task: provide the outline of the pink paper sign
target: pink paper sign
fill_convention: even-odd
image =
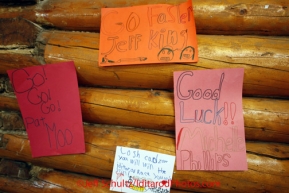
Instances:
[[[176,144],[177,166],[177,170],[247,170],[246,152],[244,126],[242,103],[242,87],[243,83],[244,69],[220,69],[216,70],[204,70],[190,71],[174,72],[175,117],[176,127]]]
[[[118,8],[101,8],[101,15],[100,45],[99,52],[99,66],[106,66],[125,65],[136,64],[159,63],[186,62],[194,62],[198,61],[198,55],[195,22],[193,12],[192,1],[188,0],[187,2],[176,5],[162,4],[157,4]]]
[[[78,86],[74,62],[65,62],[63,63],[31,67],[21,69],[9,70],[8,74],[18,101],[30,143],[33,158],[34,157],[66,154],[85,153],[84,134],[83,129]]]

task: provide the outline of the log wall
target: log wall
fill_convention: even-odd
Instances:
[[[243,112],[245,125],[248,171],[236,172],[174,171],[173,180],[182,181],[216,181],[221,183],[218,187],[191,189],[173,185],[171,192],[286,192],[289,187],[289,52],[289,2],[284,0],[259,0],[253,1],[245,0],[241,2],[236,0],[217,1],[209,0],[194,0],[193,5],[197,31],[199,62],[182,64],[156,64],[114,67],[98,67],[100,12],[101,7],[122,7],[135,5],[164,3],[177,4],[185,0],[150,0],[146,1],[96,0],[16,0],[10,1],[0,0],[0,192],[110,192],[108,186],[112,172],[116,146],[125,146],[175,155],[173,88],[173,71],[230,68],[240,67],[245,69],[243,89]],[[32,158],[29,143],[17,101],[7,75],[6,70],[59,62],[74,60],[79,84],[80,99],[85,135],[86,153],[82,154]]]

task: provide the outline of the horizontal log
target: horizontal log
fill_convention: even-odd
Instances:
[[[289,19],[289,3],[286,1],[270,0],[259,0],[253,2],[249,0],[243,0],[242,3],[236,0],[219,1],[209,0],[193,0],[194,13],[197,31],[198,34],[248,34],[271,35],[289,35],[289,29],[288,25]],[[108,7],[123,7],[148,4],[164,3],[173,4],[178,4],[186,0],[160,0],[138,1],[125,1],[115,0],[111,1],[101,0],[47,0],[42,2],[29,9],[25,7],[14,8],[0,9],[0,17],[22,17],[45,26],[55,27],[61,29],[69,30],[92,31],[99,31],[101,19],[101,8]]]
[[[156,91],[143,91],[111,89],[94,89],[80,88],[80,96],[83,119],[88,122],[130,126],[137,127],[174,131],[175,126],[174,109],[173,93],[155,90]],[[289,132],[288,128],[289,122],[288,118],[289,114],[289,101],[285,100],[280,100],[243,97],[243,110],[246,132],[246,138],[250,140],[260,140],[282,142],[288,143],[289,139]]]
[[[1,62],[0,69],[0,73],[2,74],[6,74],[7,76],[7,70],[10,69],[15,69],[33,66],[38,65],[40,65],[40,63],[37,59],[37,57],[33,55],[33,49],[22,49],[18,50],[0,50],[0,64]]]
[[[91,126],[85,126],[85,131],[86,153],[84,154],[56,156],[36,158],[32,159],[29,143],[26,136],[3,134],[1,140],[0,157],[29,162],[36,165],[64,170],[107,178],[111,177],[112,170],[116,146],[123,146],[130,147],[163,153],[171,155],[175,155],[175,142],[173,137],[167,137],[156,134],[146,133],[142,131],[116,127]],[[216,181],[220,182],[220,186],[213,189],[214,192],[286,192],[289,187],[288,181],[289,179],[289,162],[288,151],[282,152],[278,149],[288,150],[288,145],[282,144],[274,144],[274,147],[268,148],[271,144],[255,143],[251,146],[258,146],[257,151],[249,146],[247,155],[248,171],[240,172],[226,172],[186,171],[174,170],[173,180],[178,181]],[[212,192],[210,188],[196,189],[197,192]],[[187,187],[178,187],[172,186],[175,188],[193,191]],[[261,151],[267,148],[266,152]]]
[[[36,193],[47,192],[89,192],[99,192],[103,193],[110,192],[109,187],[110,180],[104,179],[83,175],[66,172],[52,170],[52,169],[41,168],[36,166],[32,166],[30,173],[33,177],[27,178],[24,179],[18,176],[0,176],[0,191],[20,193],[28,193],[32,192]],[[4,165],[10,169],[14,165],[20,163],[12,160],[5,160],[3,165],[2,163],[4,159],[3,159],[0,166]],[[23,169],[22,168],[18,170],[21,173]],[[24,161],[20,164],[26,164]]]
[[[128,126],[160,130],[173,131],[175,130],[175,125],[173,93],[164,91],[154,90],[155,91],[137,90],[105,89],[98,88],[79,88],[82,113],[82,117],[85,122]],[[289,100],[284,100],[257,98],[243,97],[243,110],[246,140],[268,141],[288,143],[289,141],[289,132],[288,128],[289,122]],[[19,111],[19,107],[14,94],[0,94],[0,110],[14,110]]]
[[[50,184],[45,182],[40,183],[37,181],[36,180],[34,184],[33,182],[26,180],[22,180],[8,177],[0,176],[0,190],[5,192],[6,193],[19,193],[19,192],[23,193],[40,192],[40,191],[43,192],[43,189],[46,185],[48,188]],[[59,187],[51,185],[51,190],[57,190]],[[35,184],[36,183],[38,184]],[[62,190],[63,192],[63,189]]]
[[[30,192],[37,193],[50,192],[57,193],[61,193],[70,191],[71,192],[102,193],[113,192],[109,190],[109,180],[100,179],[91,177],[82,177],[84,176],[78,177],[81,175],[70,174],[53,171],[44,172],[42,171],[38,178],[31,181],[23,180],[12,178],[0,176],[0,190],[11,193],[32,193]],[[183,193],[184,191],[177,190],[171,189],[170,193]],[[42,177],[44,179],[38,179]]]
[[[244,96],[250,95],[277,96],[289,96],[289,79],[288,50],[283,48],[289,47],[289,38],[236,36],[218,36],[198,35],[199,63],[173,64],[156,64],[108,67],[99,67],[98,64],[99,33],[91,33],[48,31],[39,34],[37,42],[38,46],[36,50],[35,59],[31,54],[24,57],[22,62],[18,53],[12,55],[4,52],[0,53],[4,65],[0,67],[0,73],[6,74],[6,70],[15,68],[17,64],[19,68],[38,63],[54,63],[73,60],[75,64],[80,85],[91,86],[105,86],[138,88],[169,89],[173,89],[173,71],[230,68],[245,68],[243,91]],[[19,57],[18,63],[9,61],[15,61],[14,57]],[[38,60],[39,62],[36,61],[36,55]],[[30,62],[23,62],[28,60]]]
[[[250,141],[249,143],[246,143],[246,149],[248,153],[256,154],[258,155],[262,155],[270,157],[274,157],[280,159],[288,159],[289,154],[288,147],[289,146],[278,145],[280,144],[274,143],[264,143],[260,146],[257,144],[260,142],[254,142]]]
[[[109,190],[110,180],[103,178],[89,176],[81,174],[77,174],[69,172],[62,171],[58,171],[51,169],[44,168],[36,166],[32,166],[30,173],[32,177],[26,179],[16,176],[0,176],[0,191],[20,193],[26,193],[34,192],[32,193],[53,192],[60,192],[58,193],[67,192],[82,192],[91,193],[96,192],[101,193],[112,192]],[[6,169],[11,169],[11,165],[19,165],[19,163],[25,165],[25,162],[19,162],[11,160],[6,160],[3,159],[0,166],[10,166]],[[183,191],[171,189],[171,193],[182,193]],[[22,172],[22,167],[18,171]],[[3,160],[4,160],[4,164],[2,164]]]
[[[289,81],[287,77],[289,78],[288,51],[284,50],[284,46],[289,44],[289,39],[285,38],[235,37],[237,36],[198,36],[198,40],[199,59],[198,63],[176,64],[140,65],[116,67],[98,67],[98,46],[99,34],[67,33],[57,32],[48,37],[46,47],[45,45],[44,60],[48,63],[54,63],[66,60],[74,60],[78,75],[78,78],[81,84],[95,86],[99,85],[141,88],[168,89],[172,89],[173,85],[173,72],[184,70],[198,70],[228,68],[245,68],[243,91],[244,95],[286,96],[289,96]]]
[[[0,3],[0,18],[4,19],[19,18],[23,18],[30,21],[35,21],[35,13],[34,11],[36,7],[36,4],[29,4],[29,5],[25,3],[13,3],[9,4],[2,2],[4,3]],[[16,25],[15,27],[17,27]]]

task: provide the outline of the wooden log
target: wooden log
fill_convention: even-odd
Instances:
[[[207,0],[206,1],[200,0],[193,0],[194,7],[194,11],[196,19],[197,33],[208,34],[245,34],[249,35],[253,34],[266,35],[288,35],[287,19],[289,19],[289,2],[285,1],[265,0],[258,0],[253,2],[249,0],[243,0],[242,2],[238,2],[234,0],[221,1]],[[213,22],[215,24],[209,24]]]
[[[33,176],[33,178],[27,179],[23,179],[16,176],[16,178],[11,176],[5,177],[7,176],[0,176],[0,191],[10,192],[20,193],[18,192],[28,193],[33,192],[37,193],[46,192],[85,192],[89,193],[92,192],[99,192],[103,193],[110,192],[109,187],[110,180],[104,179],[82,175],[66,172],[56,171],[51,169],[47,169],[33,166],[30,172]],[[7,161],[10,165],[15,163],[15,161]]]
[[[33,66],[42,64],[37,60],[37,55],[36,57],[33,53],[33,49],[18,49],[16,50],[0,50],[0,64],[1,62],[0,69],[0,73],[2,74],[6,74],[7,76],[7,70],[10,69],[15,69]]]
[[[23,168],[17,165],[27,165],[27,163],[10,160],[5,160],[3,159],[0,163],[0,191],[20,193],[28,193],[32,192],[36,193],[49,192],[84,192],[88,193],[97,192],[102,193],[111,192],[109,189],[110,184],[110,180],[105,178],[94,177],[81,174],[77,174],[69,172],[59,171],[54,170],[40,167],[36,166],[32,166],[31,171],[29,166],[27,167],[30,171],[30,178],[24,178],[20,175],[23,173]],[[1,170],[2,166],[7,168],[6,170],[12,169],[21,174],[17,176],[14,175],[2,176]],[[184,191],[170,189],[172,193],[180,193]],[[13,168],[10,167],[13,166]]]
[[[52,169],[43,168],[36,166],[30,166],[25,162],[21,162],[12,160],[2,159],[0,163],[0,191],[15,192],[15,193],[22,192],[65,192],[63,191],[70,192],[110,192],[109,189],[110,180],[107,179],[94,177],[66,172],[60,171],[56,171]]]
[[[48,188],[50,184],[44,182],[40,183],[37,181],[36,180],[34,184],[33,182],[27,180],[23,180],[7,177],[0,176],[0,191],[4,191],[6,193],[20,193],[18,192],[25,193],[38,192],[42,191],[43,193],[43,189],[46,185]],[[59,187],[51,185],[51,190],[57,190]]]
[[[156,91],[134,90],[108,89],[93,88],[79,88],[82,113],[82,117],[85,122],[118,125],[169,131],[174,131],[175,122],[173,100],[173,93],[164,91],[154,90]],[[243,111],[245,126],[246,139],[251,140],[289,143],[289,132],[288,128],[289,122],[288,118],[289,114],[289,100],[284,100],[243,97]],[[1,94],[0,99],[3,103],[0,103],[0,109],[5,110],[14,110],[19,111],[19,107],[14,94]]]
[[[83,119],[88,122],[119,125],[124,125],[136,127],[175,131],[174,130],[175,125],[173,93],[155,90],[156,91],[143,91],[111,89],[94,89],[80,88],[80,96]],[[288,143],[289,139],[289,132],[288,128],[289,122],[288,118],[289,114],[289,101],[285,100],[279,100],[255,98],[243,97],[243,110],[246,132],[246,138],[250,140],[260,140],[282,142]]]
[[[57,171],[47,171],[43,170],[38,173],[37,178],[46,182],[52,183],[53,184],[60,185],[65,188],[63,189],[68,189],[74,192],[78,191],[81,192],[101,192],[99,193],[111,192],[109,189],[110,184],[110,180],[102,178],[83,175]],[[171,190],[172,193],[177,193],[183,191],[175,190]]]
[[[24,18],[30,21],[35,21],[35,11],[36,6],[35,4],[31,4],[29,5],[21,3],[16,4],[14,3],[9,4],[5,3],[0,3],[0,18],[4,19],[5,18]],[[15,27],[17,27],[16,25]]]
[[[38,177],[44,179],[36,179],[28,181],[29,180],[23,180],[7,177],[0,176],[0,191],[4,191],[7,193],[32,193],[30,192],[37,193],[50,192],[57,193],[68,192],[68,191],[72,192],[101,193],[113,192],[109,190],[109,181],[107,180],[89,177],[85,177],[78,175],[74,174],[70,174],[57,171],[50,171],[46,172],[42,172]],[[184,193],[184,191],[177,190],[171,189],[170,193]]]
[[[0,190],[11,193],[28,193],[35,192],[33,193],[51,192],[55,193],[70,192],[83,192],[92,193],[97,192],[104,193],[111,192],[107,186],[109,186],[109,182],[107,179],[106,181],[108,184],[104,183],[103,184],[103,180],[97,180],[97,178],[87,177],[83,177],[79,175],[51,171],[49,172],[41,172],[37,178],[32,180],[23,180],[12,178],[0,176]],[[44,179],[38,179],[42,177]]]
[[[53,63],[65,60],[74,60],[78,74],[78,78],[81,84],[94,86],[98,85],[143,88],[166,89],[172,89],[173,85],[173,72],[184,70],[197,70],[241,67],[245,69],[243,94],[248,95],[289,96],[289,74],[288,55],[288,51],[283,49],[285,44],[289,46],[289,42],[287,38],[278,38],[274,39],[270,38],[250,37],[222,36],[198,36],[199,63],[175,64],[141,65],[114,67],[98,67],[98,44],[99,34],[70,33],[71,37],[67,33],[57,32],[50,36],[46,43],[44,59],[47,63]]]
[[[192,70],[217,69],[224,68],[245,68],[243,92],[245,96],[252,95],[275,96],[289,96],[289,76],[288,51],[283,47],[289,47],[289,38],[283,38],[261,37],[237,36],[217,36],[199,35],[198,38],[200,59],[198,63],[174,64],[155,64],[114,67],[99,67],[98,64],[99,33],[66,32],[55,31],[39,33],[37,44],[36,55],[43,57],[38,57],[38,63],[54,63],[64,61],[73,60],[75,64],[80,85],[93,86],[104,86],[158,89],[172,89],[173,85],[173,71]],[[15,68],[15,65],[22,67],[35,64],[35,61],[28,63],[19,61],[16,65],[13,61],[10,68],[8,60],[5,62],[6,58],[11,59],[12,56],[3,53],[4,65],[0,67],[0,73],[4,74],[9,69]]]
[[[3,134],[1,140],[0,157],[29,162],[36,165],[47,167],[51,167],[74,172],[109,178],[111,177],[112,170],[116,146],[123,146],[137,148],[171,155],[175,155],[175,142],[173,137],[167,137],[156,134],[146,133],[142,131],[116,127],[90,126],[85,126],[86,154],[56,156],[36,158],[32,159],[28,140],[26,136]],[[248,171],[240,172],[228,172],[186,171],[174,170],[173,181],[196,181],[200,182],[207,181],[216,181],[220,182],[220,186],[213,189],[205,188],[195,190],[198,192],[246,192],[286,192],[289,187],[288,181],[289,179],[289,164],[288,145],[282,144],[275,144],[270,149],[271,144],[255,143],[251,145],[247,145],[247,151]],[[189,187],[178,187],[174,183],[173,188],[188,190],[193,191]],[[249,148],[252,146],[258,146],[258,148]],[[269,148],[264,151],[264,148]]]
[[[289,31],[288,23],[289,21],[289,3],[286,1],[270,0],[259,0],[253,2],[249,0],[243,0],[242,3],[236,0],[219,1],[209,0],[194,0],[193,5],[197,31],[198,34],[248,34],[271,35],[288,35]],[[111,1],[101,0],[47,0],[40,3],[28,11],[24,7],[12,10],[8,8],[0,10],[0,17],[24,17],[42,25],[68,30],[95,31],[99,31],[100,26],[101,8],[108,7],[122,7],[139,5],[160,3],[177,4],[186,0],[160,0],[138,1],[123,1],[115,0]]]

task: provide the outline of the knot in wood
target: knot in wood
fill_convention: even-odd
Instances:
[[[241,9],[239,13],[241,14],[239,15],[246,15],[247,13],[247,9]]]

